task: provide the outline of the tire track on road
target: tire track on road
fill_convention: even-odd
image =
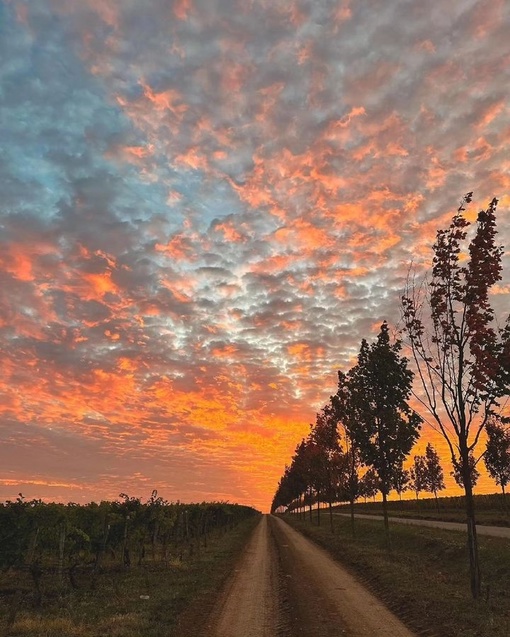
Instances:
[[[296,637],[300,636],[327,637],[415,637],[413,633],[379,600],[322,549],[293,529],[282,520],[272,516],[263,516],[250,539],[246,550],[226,590],[222,592],[209,624],[212,637]]]

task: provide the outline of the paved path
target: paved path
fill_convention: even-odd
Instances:
[[[389,517],[390,522],[446,529],[448,530],[463,531],[467,530],[465,523],[459,523],[431,520],[413,519],[409,518]],[[510,527],[489,526],[477,524],[477,534],[488,536],[510,538]],[[383,516],[364,514],[354,514],[358,518],[377,520],[383,520]],[[335,512],[334,514],[350,518],[350,514],[339,513]]]

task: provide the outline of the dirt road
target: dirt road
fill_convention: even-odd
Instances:
[[[227,588],[222,594],[210,620],[208,633],[214,637],[294,637],[303,635],[309,637],[413,637],[412,633],[380,602],[340,566],[325,552],[279,519],[272,516],[263,516],[252,537],[237,570]]]

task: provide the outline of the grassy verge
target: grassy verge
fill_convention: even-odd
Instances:
[[[14,623],[10,627],[0,619],[0,637],[127,637],[191,637],[206,634],[204,627],[219,589],[231,572],[252,530],[259,520],[258,515],[240,524],[229,532],[210,537],[207,548],[203,547],[189,559],[172,561],[167,565],[148,562],[145,566],[126,569],[106,567],[99,577],[95,589],[90,586],[90,578],[82,575],[78,590],[59,588],[57,575],[48,575],[41,580],[42,598],[39,608],[35,603],[33,589],[27,575],[8,573],[0,574],[0,618],[7,618],[11,611],[14,599],[13,586],[21,589],[21,598]]]
[[[363,520],[356,521],[354,538],[348,519],[340,518],[335,520],[335,533],[331,534],[328,524],[318,527],[297,519],[293,514],[283,517],[294,527],[328,550],[334,558],[349,568],[416,632],[439,637],[509,637],[510,629],[510,545],[507,539],[480,537],[480,556],[484,583],[482,599],[473,601],[469,589],[466,541],[464,533],[393,524],[391,528],[392,551],[387,551],[382,522]]]
[[[420,509],[419,502],[415,509],[401,509],[396,506],[389,509],[389,516],[414,519],[435,520],[449,522],[466,523],[466,516],[463,511],[449,510],[444,510]],[[478,511],[476,515],[477,524],[483,525],[509,527],[510,525],[510,515],[502,513],[487,511]],[[355,513],[382,516],[383,512],[381,504],[375,502],[375,506],[366,506],[362,504],[356,505]],[[336,512],[350,514],[350,510],[348,506],[342,505],[334,508]]]
[[[450,497],[439,497],[437,501],[433,498],[425,498],[405,500],[389,500],[388,505],[389,516],[401,517],[447,521],[452,522],[465,522],[466,517],[464,499],[463,495]],[[478,524],[498,526],[510,526],[510,498],[503,499],[501,494],[475,495],[476,519]],[[355,505],[355,512],[362,514],[382,515],[382,502],[362,502],[358,501]],[[334,508],[341,512],[349,513],[349,505],[341,505]]]

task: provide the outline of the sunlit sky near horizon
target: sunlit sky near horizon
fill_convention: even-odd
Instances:
[[[510,247],[510,4],[504,0],[211,0],[0,0],[0,500],[17,496],[79,502],[117,497],[119,493],[148,497],[153,488],[170,501],[230,500],[267,509],[285,464],[319,409],[336,389],[336,370],[351,367],[362,337],[374,338],[382,321],[398,322],[399,300],[411,260],[419,270],[430,261],[435,231],[447,225],[464,192],[474,191],[472,214],[498,196],[499,241]],[[510,307],[510,254],[506,247],[503,278],[493,299],[500,310]],[[497,490],[487,478],[480,489]]]

